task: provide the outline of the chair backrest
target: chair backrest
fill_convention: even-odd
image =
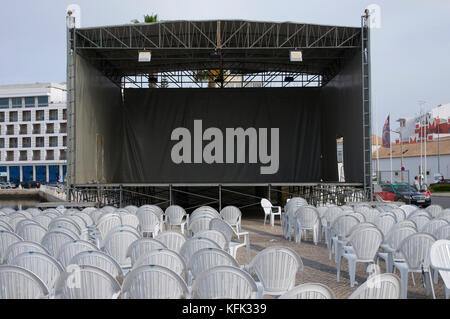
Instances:
[[[110,231],[114,228],[122,225],[122,222],[119,215],[117,214],[112,213],[109,213],[102,215],[99,219],[96,227],[100,234],[102,239],[104,240]]]
[[[328,287],[322,284],[318,283],[306,283],[295,287],[278,298],[281,299],[336,299],[336,298],[332,290]]]
[[[159,240],[151,238],[141,238],[130,244],[127,250],[126,255],[126,256],[130,258],[131,262],[131,265],[134,265],[135,263],[139,258],[141,256],[147,253],[156,249],[164,248],[168,248],[163,244]]]
[[[364,215],[358,212],[352,212],[354,211],[347,213],[347,215],[352,216],[358,219],[359,222],[362,223],[366,222],[365,217]]]
[[[197,233],[192,237],[195,238],[206,238],[210,239],[219,245],[221,249],[227,249],[229,245],[229,242],[223,233],[217,230],[212,230],[208,229],[208,230],[201,231]]]
[[[96,224],[97,224],[99,220],[106,212],[103,211],[99,209],[95,209],[88,212],[88,213],[93,220],[95,225]]]
[[[404,257],[405,261],[410,269],[416,270],[420,270],[422,265],[427,270],[429,266],[429,251],[432,245],[436,240],[434,236],[426,233],[419,232],[409,236],[402,241],[399,246],[397,250]]]
[[[5,220],[0,220],[0,229],[3,230],[7,231],[14,232],[14,230],[9,223]]]
[[[299,207],[308,206],[308,204],[306,200],[300,197],[293,197],[295,198],[291,198],[286,204],[284,208],[285,213],[288,218],[295,217],[291,215],[295,215],[295,214]]]
[[[34,224],[34,225],[38,224],[37,222],[32,219],[23,219],[18,222],[15,227],[15,232],[18,233],[23,226],[30,224]]]
[[[383,236],[386,236],[392,227],[396,224],[396,220],[395,217],[389,214],[382,214],[375,218],[374,223],[381,232],[382,232]]]
[[[417,210],[413,212],[407,216],[407,219],[411,220],[412,217],[419,216],[425,216],[430,218],[431,220],[431,216],[429,212],[424,209],[417,209]]]
[[[238,207],[232,206],[225,206],[220,212],[220,216],[226,221],[231,224],[236,224],[240,221],[242,214]]]
[[[62,245],[59,250],[57,255],[56,258],[62,265],[63,267],[67,267],[69,265],[72,258],[79,253],[83,251],[97,250],[97,247],[91,243],[83,240],[76,240],[74,241],[68,242]]]
[[[298,208],[295,214],[298,220],[303,228],[311,228],[316,225],[320,224],[320,217],[318,212],[317,209],[311,206],[305,206]]]
[[[126,275],[122,288],[122,293],[124,294],[123,298],[140,299],[181,299],[186,297],[189,293],[188,288],[182,278],[173,271],[164,267],[156,265],[144,265],[134,269]]]
[[[114,213],[116,210],[116,208],[112,206],[105,206],[99,209],[107,213]]]
[[[48,229],[49,224],[51,223],[52,219],[51,217],[47,215],[41,214],[42,215],[34,216],[33,215],[33,220],[40,224],[40,225],[46,229]]]
[[[186,237],[182,234],[178,232],[172,231],[165,231],[160,233],[154,238],[156,239],[163,243],[167,248],[174,251],[178,253],[180,252],[181,248],[186,241]]]
[[[445,239],[450,239],[450,224],[443,226],[435,230],[434,234],[433,234],[438,240]]]
[[[221,249],[213,248],[204,248],[206,249],[201,249],[194,253],[190,258],[188,268],[191,272],[192,276],[195,278],[200,274],[212,268],[219,266],[231,266],[239,268],[239,264],[237,262],[230,254],[225,251]]]
[[[380,212],[376,209],[374,208],[370,208],[365,210],[360,211],[365,217],[365,221],[367,222],[374,223],[376,219],[380,214]]]
[[[88,265],[96,267],[102,269],[116,278],[123,275],[123,272],[120,266],[114,258],[107,254],[101,251],[95,250],[91,250],[89,251],[84,251],[79,253],[72,258],[69,264],[80,265]]]
[[[63,266],[54,258],[45,253],[33,251],[28,251],[30,252],[25,252],[18,255],[11,261],[11,264],[17,266],[24,268],[30,271],[40,278],[44,283],[49,290],[53,288],[55,283],[57,279],[64,270]]]
[[[210,210],[196,210],[195,213],[190,214],[188,226],[193,222],[198,219],[205,218],[210,218],[208,219],[217,218],[221,218],[221,216],[217,213]]]
[[[298,270],[303,270],[303,263],[299,255],[293,250],[287,247],[277,246],[271,246],[258,253],[252,260],[249,265],[249,269],[255,273],[262,284],[266,293],[270,294],[281,295],[294,287],[295,283],[295,278]]]
[[[429,216],[422,214],[418,214],[408,218],[410,220],[414,222],[418,231],[421,231],[422,229],[431,219]]]
[[[17,226],[17,225],[19,222],[23,220],[27,220],[29,218],[22,216],[24,215],[18,215],[13,217],[9,216],[9,220],[8,223],[12,226],[15,231]]]
[[[326,222],[321,224],[325,225],[323,226],[329,225],[331,226],[335,219],[345,214],[345,213],[340,207],[336,206],[332,206],[327,209],[323,216],[323,220]]]
[[[392,249],[397,250],[400,245],[404,239],[413,234],[417,233],[417,229],[410,227],[393,227],[386,237],[386,242]],[[398,252],[397,251],[394,255],[395,260],[396,259],[401,259],[404,257]]]
[[[230,266],[219,266],[210,269],[200,274],[195,281],[192,288],[195,299],[256,299],[258,290],[256,283],[250,275],[244,271],[236,267]]]
[[[134,205],[129,205],[123,208],[125,209],[129,212],[133,214],[136,214],[138,209],[138,207]]]
[[[430,262],[433,268],[440,270],[444,270],[446,274],[447,280],[450,279],[450,240],[438,240],[432,244],[430,251]]]
[[[56,232],[60,232],[64,233],[68,235],[74,240],[80,239],[80,237],[78,234],[67,228],[62,226],[58,226],[51,229],[47,230],[46,234]]]
[[[405,211],[399,208],[394,208],[391,210],[391,214],[392,213],[395,215],[397,223],[398,222],[400,222],[406,219],[406,215]]]
[[[224,220],[217,218],[213,219],[211,219],[209,225],[209,229],[214,230],[220,231],[225,237],[228,243],[230,243],[232,239],[235,232],[231,225]]]
[[[9,247],[10,246],[15,243],[23,240],[22,238],[13,232],[6,231],[2,230],[0,230],[0,264],[2,264],[5,257],[6,252]]]
[[[265,214],[265,215],[269,215],[272,211],[272,206],[271,202],[267,199],[266,198],[262,198],[260,204],[261,202],[261,207],[262,207]]]
[[[201,249],[206,248],[216,248],[220,249],[220,246],[216,243],[209,239],[205,238],[191,238],[184,243],[180,250],[180,255],[183,257],[186,264],[189,264],[190,259],[193,254]]]
[[[383,241],[383,236],[380,230],[376,228],[370,227],[365,228],[361,228],[354,231],[352,233],[348,239],[358,259],[362,261],[373,261],[378,250],[380,246]]]
[[[215,218],[220,218],[220,215],[218,211],[212,207],[210,206],[203,206],[196,208],[190,215],[190,219],[195,218],[195,216],[200,215],[208,214]]]
[[[41,242],[42,245],[47,249],[51,256],[56,257],[58,254],[59,250],[64,244],[68,242],[73,242],[71,241],[76,240],[79,238],[74,238],[68,234],[60,231],[53,231],[51,232],[47,232],[44,236]]]
[[[348,299],[401,299],[402,295],[402,286],[401,281],[399,277],[393,274],[389,273],[385,273],[383,274],[373,275],[350,295]]]
[[[139,225],[139,219],[135,214],[129,213],[122,213],[124,214],[120,214],[120,217],[122,225],[126,225],[131,226],[137,229],[138,229]]]
[[[180,225],[183,219],[186,215],[186,211],[181,206],[175,205],[171,205],[165,210],[165,214],[169,225]]]
[[[433,204],[435,205],[432,205],[428,206],[425,210],[430,214],[432,218],[437,218],[439,215],[443,210],[442,206]]]
[[[409,215],[414,212],[418,210],[418,207],[414,205],[403,205],[398,208],[402,209],[405,212],[406,216],[407,219]]]
[[[30,251],[39,252],[45,254],[49,254],[47,250],[43,246],[38,243],[29,241],[19,241],[10,245],[6,251],[5,256],[4,262],[9,265],[15,257],[20,254],[26,252],[32,252]]]
[[[117,298],[120,293],[121,289],[120,285],[115,278],[102,269],[93,266],[85,265],[71,265],[58,279],[55,286],[55,298],[60,299],[108,299]]]
[[[82,213],[78,211],[75,212],[74,211],[71,215],[67,216],[70,219],[76,223],[79,227],[81,231],[82,232],[86,230],[88,226],[85,220],[85,219],[80,216],[76,215]]]
[[[63,217],[58,217],[53,219],[51,223],[49,225],[49,230],[55,228],[59,227],[63,227],[68,229],[79,235],[81,234],[82,230],[77,223],[68,217],[66,216],[61,216]]]
[[[422,227],[421,232],[429,233],[430,234],[434,235],[437,230],[438,229],[446,225],[450,225],[449,224],[446,220],[440,219],[432,219],[426,224]]]
[[[36,224],[25,224],[20,227],[19,228],[17,232],[18,235],[24,239],[22,240],[37,242],[35,243],[40,243],[45,234],[46,234],[47,230],[36,222]]]
[[[142,208],[143,207],[139,208],[137,212],[137,216],[139,220],[139,225],[142,233],[143,232],[156,232],[159,230],[160,222],[160,218],[154,210],[149,208]]]
[[[353,228],[354,227],[360,223],[358,219],[354,216],[350,215],[342,215],[337,218],[334,221],[331,226],[331,234],[344,237],[344,238],[348,236]]]
[[[36,216],[40,215],[42,212],[39,208],[31,207],[29,208],[27,208],[26,211],[30,213],[33,217]]]
[[[416,229],[417,231],[417,227],[416,225],[413,221],[406,219],[404,220],[399,222],[393,227],[411,227]]]
[[[94,225],[94,221],[91,216],[87,213],[83,212],[77,212],[72,216],[76,216],[82,218],[84,222],[87,227],[93,226]]]
[[[201,216],[194,219],[195,220],[190,220],[189,223],[188,230],[190,234],[194,235],[202,231],[207,230],[209,229],[209,225],[210,221],[214,218],[211,216]]]
[[[155,205],[142,205],[144,206],[139,207],[137,211],[136,210],[136,214],[140,211],[144,210],[145,211],[151,211],[155,213],[158,217],[160,217],[165,214],[164,213],[164,212],[159,206]]]
[[[0,281],[1,285],[0,294],[0,299],[39,299],[49,294],[48,288],[46,286],[37,276],[30,271],[18,266],[10,265],[0,265]]]
[[[127,230],[119,230],[117,231],[113,231],[108,234],[103,242],[103,250],[109,254],[123,267],[131,267],[131,259],[127,256],[128,248],[131,244],[140,238],[137,234],[131,231]]]
[[[134,264],[133,269],[137,268],[144,265],[156,265],[164,267],[169,269],[173,271],[178,275],[183,278],[183,274],[185,274],[186,270],[186,265],[182,257],[176,252],[166,248],[160,248],[146,253],[140,256]]]

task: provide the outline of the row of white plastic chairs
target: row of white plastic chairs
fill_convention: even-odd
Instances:
[[[434,283],[438,282],[438,269],[446,285],[446,298],[449,294],[449,283],[446,279],[448,273],[441,269],[450,267],[445,261],[446,256],[434,256],[435,260],[430,260],[429,252],[432,244],[438,239],[450,239],[450,210],[443,210],[439,205],[433,205],[424,210],[411,205],[398,206],[385,204],[374,208],[367,204],[361,204],[354,207],[348,207],[327,206],[316,208],[307,204],[305,200],[300,198],[295,198],[289,201],[285,208],[285,218],[282,218],[282,225],[285,235],[289,240],[293,227],[296,241],[300,242],[302,233],[309,231],[313,231],[313,240],[316,245],[322,228],[329,251],[330,260],[334,249],[337,266],[337,278],[339,282],[341,261],[342,257],[348,260],[351,286],[355,285],[355,273],[356,263],[360,262],[372,264],[380,258],[384,259],[386,264],[386,271],[393,272],[394,265],[400,272],[403,283],[403,297],[407,298],[408,273],[421,272],[431,277],[430,264],[434,270]],[[425,276],[427,294],[430,287],[433,291],[432,282]]]

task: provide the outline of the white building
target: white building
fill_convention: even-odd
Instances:
[[[34,180],[43,183],[53,183],[64,178],[66,171],[67,143],[67,119],[66,96],[66,85],[54,83],[37,83],[35,84],[13,85],[0,86],[0,178],[15,183]]]

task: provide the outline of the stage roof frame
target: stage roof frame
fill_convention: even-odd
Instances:
[[[142,88],[143,82],[151,82],[150,75],[158,73],[171,83],[175,83],[177,87],[182,87],[182,83],[197,83],[190,71],[203,70],[220,70],[221,75],[224,69],[230,74],[243,76],[242,82],[249,82],[259,74],[264,85],[274,81],[282,81],[281,86],[323,86],[339,72],[347,60],[361,50],[361,27],[334,26],[286,22],[272,22],[237,20],[216,20],[194,21],[179,20],[181,21],[167,21],[73,29],[71,48],[116,83],[123,86],[126,82]],[[147,63],[138,62],[138,51],[151,50],[151,62]],[[301,50],[303,55],[303,62],[290,62],[289,52],[293,50]],[[152,87],[159,87],[161,83],[157,83]]]

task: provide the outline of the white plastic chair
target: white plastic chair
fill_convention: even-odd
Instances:
[[[198,276],[202,273],[212,268],[219,266],[232,266],[239,269],[239,265],[236,260],[228,253],[220,249],[214,248],[206,248],[199,250],[191,256],[188,266],[190,273],[195,280]]]
[[[372,208],[370,208],[366,210],[361,210],[360,213],[364,215],[366,223],[367,222],[374,223],[377,218],[381,213],[376,209]]]
[[[145,254],[154,250],[163,248],[167,248],[165,245],[156,239],[150,238],[142,238],[135,241],[129,245],[129,246],[126,253],[126,257],[129,257],[131,261],[131,265],[134,266],[135,262],[139,259],[139,257]]]
[[[431,205],[424,209],[431,215],[432,218],[437,218],[443,210],[442,206],[438,205]]]
[[[401,299],[402,290],[402,286],[400,278],[393,274],[386,273],[384,274],[379,274],[370,276],[366,282],[365,282],[352,293],[347,299]]]
[[[299,208],[296,213],[297,222],[295,239],[297,243],[301,243],[302,234],[306,238],[306,232],[311,230],[313,237],[313,241],[316,246],[319,240],[320,218],[319,214],[315,208],[311,206],[305,206]]]
[[[4,257],[5,259],[6,252],[10,245],[23,240],[22,238],[13,232],[6,231],[2,230],[0,230],[0,263],[1,265],[4,261]]]
[[[125,209],[129,212],[133,214],[136,214],[138,209],[138,207],[134,205],[129,205],[123,208]]]
[[[271,246],[258,253],[246,267],[249,272],[254,272],[259,280],[259,296],[261,297],[265,294],[277,296],[284,294],[295,286],[295,281],[296,275],[299,270],[303,270],[303,263],[299,255],[293,250],[287,247],[277,246]]]
[[[401,253],[406,261],[402,262],[394,262],[394,267],[400,271],[400,276],[402,281],[403,293],[402,295],[403,299],[407,299],[408,281],[408,274],[411,272],[422,273],[425,278],[423,279],[427,294],[431,284],[430,263],[429,258],[429,252],[432,245],[436,240],[432,235],[420,232],[409,236],[402,241],[397,251]],[[427,284],[428,278],[430,282]]]
[[[225,236],[221,231],[208,229],[197,233],[192,237],[195,238],[206,238],[210,239],[219,245],[221,249],[226,250],[228,250],[229,244],[229,242]]]
[[[139,225],[139,221],[138,217],[134,214],[130,213],[123,213],[119,215],[122,225],[126,225],[138,229]]]
[[[139,207],[137,211],[136,210],[136,215],[140,215],[138,214],[142,211],[150,211],[154,213],[158,218],[159,222],[159,231],[162,231],[165,220],[164,221],[165,217],[164,212],[159,206],[155,205],[144,205],[140,207]]]
[[[438,240],[431,246],[430,253],[430,263],[433,269],[439,273],[444,282],[445,288],[445,293],[446,299],[450,299],[450,240]],[[434,288],[433,290],[433,296],[434,294]]]
[[[411,217],[408,217],[408,220],[410,220],[414,222],[418,231],[422,231],[422,229],[431,219],[432,218],[424,214],[417,214]]]
[[[52,221],[49,225],[49,230],[59,227],[63,227],[68,229],[79,235],[83,232],[82,231],[78,224],[74,221],[68,217],[63,216],[65,217],[58,217],[52,220]]]
[[[238,268],[231,266],[219,266],[210,269],[200,274],[195,281],[192,287],[194,298],[199,299],[253,299],[257,298],[258,288],[252,277],[244,271]]]
[[[23,240],[37,242],[35,243],[40,243],[45,235],[47,231],[44,227],[40,225],[36,222],[36,224],[26,224],[21,226],[17,231],[17,233]]]
[[[198,216],[210,216],[213,218],[221,218],[221,217],[218,211],[215,209],[209,206],[202,206],[197,208],[190,214],[189,219],[191,220],[195,219]]]
[[[120,266],[114,258],[107,254],[101,251],[93,250],[88,251],[84,251],[79,253],[72,258],[69,264],[80,265],[88,265],[96,267],[102,269],[106,272],[110,274],[117,279],[123,276],[123,272]]]
[[[191,256],[196,252],[204,248],[216,248],[220,249],[220,246],[216,243],[209,239],[205,238],[191,238],[184,243],[180,250],[180,255],[183,257],[186,264],[189,264]]]
[[[61,274],[55,285],[55,298],[60,299],[116,299],[119,295],[121,291],[120,285],[115,278],[102,269],[96,267],[85,265],[70,265],[65,272]]]
[[[50,292],[53,291],[54,285],[56,281],[61,274],[64,270],[62,265],[58,261],[52,257],[44,253],[32,251],[28,252],[25,252],[18,255],[11,261],[11,264],[17,266],[27,269],[40,278]]]
[[[107,234],[113,229],[117,227],[122,225],[122,222],[119,215],[118,214],[110,213],[104,213],[98,220],[96,223],[96,228],[99,234],[99,236],[100,237],[96,236],[95,237],[97,244],[106,238]]]
[[[274,224],[275,216],[279,216],[280,220],[280,224],[281,222],[281,207],[279,206],[273,206],[271,202],[268,199],[264,198],[262,199],[261,200],[261,207],[262,207],[265,214],[264,221],[264,225],[266,224],[266,220],[269,215],[270,219],[270,223],[273,228]]]
[[[126,275],[122,288],[123,298],[128,299],[182,299],[188,297],[189,295],[188,287],[181,277],[171,270],[162,266],[154,265],[144,265],[134,269]]]
[[[123,268],[131,268],[132,265],[130,257],[127,256],[128,248],[131,244],[140,238],[137,234],[131,231],[127,230],[119,230],[117,231],[113,231],[108,234],[103,242],[102,250],[103,250],[113,257],[119,264]]]
[[[336,299],[335,295],[332,290],[328,287],[322,284],[318,283],[306,283],[295,287],[278,298],[281,299]]]
[[[9,223],[5,220],[0,220],[0,230],[8,231],[10,232],[14,232],[14,230]]]
[[[361,228],[352,232],[348,239],[351,249],[343,248],[347,252],[342,255],[342,257],[348,260],[348,271],[350,276],[351,286],[352,288],[356,283],[355,279],[356,271],[356,265],[358,262],[363,263],[375,263],[375,258],[378,250],[383,240],[383,235],[377,228],[370,227],[366,228]],[[341,258],[339,258],[337,266],[337,281],[339,282],[340,278],[341,262]]]
[[[407,219],[409,215],[418,210],[418,207],[414,205],[403,205],[398,208],[402,209],[405,212],[406,216]]]
[[[139,220],[139,224],[141,233],[144,237],[145,234],[150,234],[153,236],[151,237],[156,237],[160,230],[162,230],[160,217],[151,209],[142,209],[142,206],[137,212],[137,216]]]
[[[346,214],[340,207],[336,206],[332,206],[328,208],[328,209],[324,214],[322,218],[322,223],[321,221],[322,229],[325,234],[325,242],[326,242],[329,253],[329,255],[333,248],[332,241],[332,236],[330,233],[331,227],[333,223],[337,218]],[[330,258],[331,260],[331,256],[330,254]]]
[[[406,215],[405,211],[399,208],[395,208],[391,210],[391,213],[395,215],[396,219],[397,223],[398,222],[402,221],[406,219]]]
[[[232,206],[225,206],[220,212],[220,216],[231,225],[231,226],[236,228],[236,232],[240,232],[241,230],[241,222],[242,214],[238,207]]]
[[[176,252],[166,248],[158,248],[160,249],[153,250],[144,254],[139,257],[133,266],[133,269],[137,268],[144,265],[156,265],[164,267],[169,269],[173,271],[178,275],[183,278],[186,271],[186,265],[181,255]]]
[[[74,238],[68,234],[60,231],[51,231],[53,232],[48,232],[43,238],[41,242],[42,246],[43,246],[47,249],[51,256],[56,257],[59,251],[59,250],[65,243],[75,241],[73,240],[78,240],[78,238]]]
[[[48,230],[48,227],[52,220],[52,218],[51,217],[47,215],[41,214],[42,215],[35,216],[34,215],[33,220],[37,222],[43,227]]]
[[[0,294],[0,299],[38,299],[43,298],[49,294],[49,292],[45,284],[33,273],[21,267],[10,265],[0,265],[0,281],[1,285]]]
[[[225,237],[228,243],[228,251],[235,259],[237,254],[237,250],[242,247],[245,247],[247,251],[247,257],[249,262],[251,258],[251,251],[249,233],[245,232],[236,233],[234,229],[225,221],[221,219],[216,218],[211,220],[209,225],[209,229],[213,230],[217,230],[221,232]],[[237,237],[238,241],[235,241],[232,239]],[[243,241],[239,241],[242,236],[244,239]]]
[[[360,224],[359,220],[355,217],[351,215],[341,215],[334,220],[330,228],[329,235],[331,239],[332,243],[329,250],[329,259],[331,260],[333,249],[335,254],[335,262],[336,264],[341,257],[343,252],[343,247],[347,242],[347,240],[351,233],[354,229],[354,227]]]
[[[64,268],[68,266],[73,257],[79,253],[84,251],[97,250],[97,247],[93,244],[89,242],[81,240],[76,240],[74,241],[68,242],[62,245],[59,250],[57,255],[56,258],[61,264]]]
[[[437,230],[438,229],[449,224],[446,220],[440,219],[432,219],[426,224],[422,227],[421,232],[429,233],[430,234],[434,235]]]
[[[160,233],[154,238],[156,239],[163,243],[167,248],[172,250],[178,253],[180,252],[181,248],[186,241],[186,237],[182,234],[178,232],[172,231],[165,231]]]
[[[450,224],[441,227],[435,230],[434,234],[433,234],[438,240],[445,239],[450,239]]]
[[[182,234],[184,234],[184,231],[185,227],[189,220],[189,216],[183,208],[177,205],[171,205],[165,210],[166,220],[166,225],[169,226],[165,229],[169,229],[171,230],[173,226],[179,226]]]
[[[213,217],[209,216],[199,216],[194,219],[190,219],[189,221],[188,230],[188,236],[191,237],[198,233],[209,229],[209,224]]]
[[[382,214],[375,218],[374,223],[381,232],[384,238],[387,234],[388,234],[392,227],[396,224],[396,220],[394,216],[392,215],[386,214]]]
[[[11,263],[16,256],[22,253],[27,252],[38,252],[49,255],[48,251],[43,246],[38,243],[29,241],[18,241],[18,242],[11,244],[6,251],[5,256],[5,260],[3,261],[7,264],[11,264]]]

